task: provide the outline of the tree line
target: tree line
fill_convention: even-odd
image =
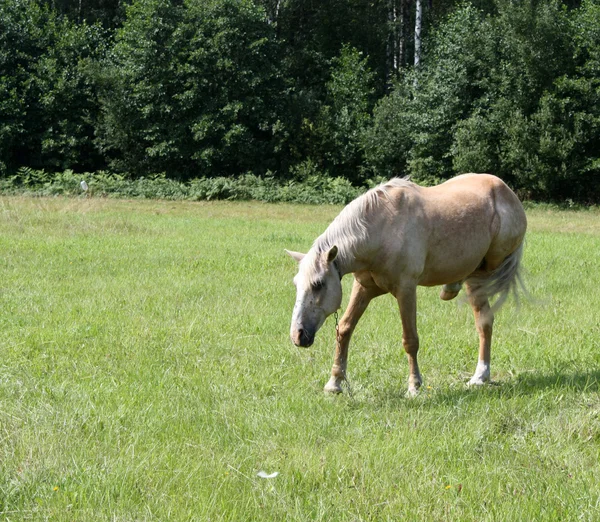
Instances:
[[[261,176],[287,182],[321,176],[347,179],[356,186],[384,177],[409,175],[416,181],[432,184],[462,172],[491,172],[504,178],[525,198],[600,202],[600,3],[596,0],[561,2],[554,0],[331,0],[69,0],[0,0],[0,177],[14,176],[22,167],[55,172],[111,171],[131,179],[162,174],[179,182],[199,178]]]

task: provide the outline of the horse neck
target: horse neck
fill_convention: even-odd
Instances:
[[[375,243],[379,235],[375,232],[378,225],[377,220],[365,218],[359,219],[351,215],[346,215],[342,213],[315,242],[319,250],[325,250],[330,248],[334,245],[338,247],[337,266],[342,275],[367,269],[370,255],[376,247]]]

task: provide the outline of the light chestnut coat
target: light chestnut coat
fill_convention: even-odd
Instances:
[[[404,179],[394,179],[371,190],[348,205],[315,242],[307,254],[287,252],[300,263],[294,281],[298,292],[289,334],[297,346],[310,346],[325,319],[340,307],[342,296],[341,278],[352,271],[354,283],[348,306],[340,322],[335,357],[330,379],[324,390],[341,393],[341,384],[345,378],[349,343],[356,324],[373,298],[388,293],[394,295],[399,305],[403,330],[402,340],[409,362],[408,394],[415,395],[422,382],[417,360],[419,345],[416,322],[416,289],[418,285],[427,286],[443,285],[440,297],[444,300],[454,299],[464,284],[473,311],[480,339],[479,358],[476,370],[469,384],[482,384],[490,380],[490,352],[494,313],[520,282],[519,269],[527,223],[524,210],[517,197],[501,179],[488,174],[463,174],[435,187],[422,187]],[[488,300],[499,294],[492,308]]]

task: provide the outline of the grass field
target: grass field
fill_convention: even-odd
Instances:
[[[284,248],[305,251],[340,209],[336,207],[312,207],[239,203],[181,203],[87,199],[0,198],[0,520],[107,520],[303,520],[307,521],[410,520],[518,521],[600,520],[600,212],[529,209],[530,224],[524,260],[532,301],[523,303],[518,313],[509,305],[497,316],[492,354],[492,385],[472,390],[464,385],[477,363],[477,338],[469,306],[439,301],[437,289],[420,289],[418,314],[421,342],[420,363],[426,387],[417,399],[405,399],[407,372],[397,308],[389,295],[375,301],[359,325],[350,352],[349,375],[353,396],[327,396],[322,393],[332,362],[334,326],[329,318],[311,349],[296,349],[287,338],[294,297],[294,262],[282,253]],[[280,473],[270,480],[256,476],[260,470]],[[344,279],[346,300],[352,279]]]

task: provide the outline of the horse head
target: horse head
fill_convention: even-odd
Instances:
[[[338,248],[334,246],[325,251],[316,251],[312,249],[306,254],[295,252],[285,251],[299,263],[299,269],[294,279],[297,292],[290,330],[291,339],[296,346],[308,347],[313,344],[315,335],[327,317],[340,308],[342,297],[341,273],[335,261],[338,253]]]

